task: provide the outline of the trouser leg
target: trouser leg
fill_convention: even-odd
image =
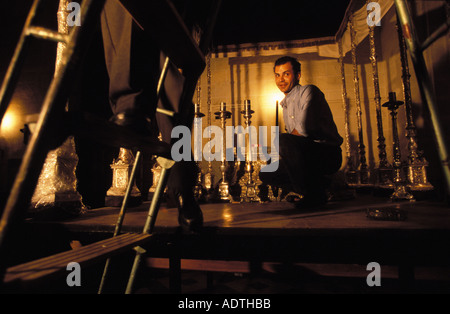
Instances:
[[[291,134],[284,133],[280,134],[279,143],[280,164],[278,170],[272,173],[260,173],[260,178],[264,183],[279,186],[289,186],[292,191],[305,195],[318,195],[323,194],[327,185],[326,175],[334,173],[339,169],[342,161],[341,151],[339,147],[334,147],[314,142],[308,138],[296,136]]]
[[[109,98],[114,115],[121,112],[135,111],[148,115],[151,119],[156,121],[164,142],[172,144],[171,131],[179,122],[170,117],[158,113],[154,115],[156,103],[156,94],[157,83],[166,57],[151,43],[151,39],[134,23],[131,17],[117,1],[107,0],[102,14],[101,21],[106,65],[110,79],[109,90]],[[184,82],[184,78],[174,66],[170,64],[160,95],[157,106],[175,112],[180,112],[183,106],[192,104],[182,104]],[[193,195],[192,189],[195,183],[195,174],[197,169],[193,161],[182,161],[176,163],[171,170],[167,187],[170,195]],[[192,119],[185,117],[185,121],[180,121],[185,125],[192,126],[193,114]]]
[[[289,172],[286,166],[285,160],[280,159],[278,167],[276,171],[270,172],[259,172],[259,177],[262,182],[267,185],[270,185],[274,187],[279,187],[283,189],[289,191],[293,190],[291,185],[290,180],[288,180],[289,176]]]
[[[293,191],[304,194],[307,189],[312,165],[308,165],[309,158],[308,157],[312,152],[308,146],[310,146],[310,141],[304,137],[300,137],[290,134],[280,134],[279,144],[280,150],[280,159],[284,161],[285,166],[291,186]]]
[[[156,85],[159,68],[159,51],[149,40],[145,40],[145,34],[133,21],[131,17],[118,1],[107,0],[104,7],[101,17],[102,34],[105,56],[105,60],[108,73],[110,79],[109,84],[109,100],[114,114],[131,111],[139,112],[141,114],[151,115],[154,111],[156,100]]]
[[[302,185],[304,175],[302,174],[304,168],[304,162],[302,156],[297,148],[296,136],[284,133],[279,136],[279,165],[276,171],[272,172],[260,172],[260,178],[264,183],[299,193],[303,190]]]
[[[173,128],[179,125],[184,125],[191,129],[193,120],[193,106],[191,101],[185,101],[183,96],[185,79],[181,74],[176,67],[170,64],[168,70],[160,96],[157,107],[168,110],[173,111],[179,114],[176,118],[160,113],[156,113],[156,119],[163,141],[172,144],[179,139],[172,139],[171,135]],[[193,196],[193,189],[195,182],[197,169],[196,165],[191,155],[191,161],[178,161],[172,168],[168,181],[168,194],[173,198],[181,195],[192,200]],[[161,52],[160,62],[161,66],[161,71],[165,60],[165,55]],[[184,115],[180,112],[191,110],[191,114]]]

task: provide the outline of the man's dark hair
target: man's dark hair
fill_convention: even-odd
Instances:
[[[274,69],[275,71],[275,67],[281,65],[285,64],[289,62],[291,63],[293,70],[296,75],[301,72],[301,66],[300,62],[296,61],[298,60],[294,58],[289,56],[285,56],[276,60],[274,65]]]

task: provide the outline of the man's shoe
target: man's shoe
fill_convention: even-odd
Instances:
[[[304,196],[298,193],[291,191],[285,195],[283,199],[288,202],[293,203],[299,202],[300,200],[304,198]]]
[[[118,113],[111,117],[110,121],[116,124],[127,128],[140,135],[145,136],[152,136],[152,131],[151,120],[143,114],[129,110],[131,111],[126,111]]]
[[[312,195],[305,195],[300,199],[294,201],[295,207],[299,209],[316,209],[327,204],[328,198],[327,194],[324,192],[325,193],[321,193]]]
[[[198,232],[202,228],[203,224],[203,215],[201,209],[196,201],[193,196],[188,198],[181,196],[183,195],[178,195],[177,200],[178,211],[179,215],[178,217],[178,221],[183,230],[190,232]]]

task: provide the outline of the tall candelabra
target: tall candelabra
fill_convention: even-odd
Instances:
[[[219,182],[218,195],[219,199],[223,201],[233,201],[232,197],[230,193],[230,185],[227,179],[228,164],[225,156],[226,152],[225,146],[226,140],[224,135],[222,139],[222,149],[221,164],[220,169],[222,177],[220,184]],[[226,125],[226,120],[231,117],[231,112],[227,111],[225,102],[221,102],[220,107],[220,112],[215,112],[216,118],[221,120],[221,125],[223,133],[225,135]]]
[[[194,159],[197,160],[197,169],[198,167],[197,179],[196,183],[194,186],[194,197],[198,200],[202,200],[205,195],[202,183],[202,173],[200,165],[200,161],[199,161],[201,156],[196,156],[194,155]],[[194,119],[195,117],[194,128],[194,133],[196,134],[200,131],[200,135],[202,131],[201,127],[201,123],[199,119],[205,116],[204,114],[200,112],[200,105],[198,102],[195,106]],[[195,151],[194,154],[198,153],[201,155],[201,151],[199,152]],[[200,145],[201,147],[201,143],[197,143],[196,145]],[[194,141],[198,141],[197,137]]]
[[[359,175],[358,182],[357,186],[365,186],[369,185],[369,173],[366,161],[366,155],[364,141],[363,137],[362,118],[361,103],[360,98],[359,79],[356,56],[356,32],[354,28],[353,21],[353,15],[349,21],[350,32],[351,36],[351,48],[354,80],[355,98],[357,118],[358,134],[358,138],[359,142],[358,146],[359,150],[359,170],[358,168]]]
[[[420,191],[425,191],[434,189],[434,187],[428,182],[426,169],[429,164],[421,152],[418,151],[418,146],[416,140],[416,129],[413,118],[412,109],[412,103],[410,83],[410,77],[407,53],[406,52],[406,44],[403,35],[402,29],[399,25],[398,15],[397,17],[397,22],[396,26],[398,34],[400,53],[401,60],[402,80],[403,91],[407,124],[406,125],[406,136],[408,140],[408,150],[409,152],[408,157],[407,174],[408,184],[411,190]]]
[[[397,118],[398,110],[399,106],[403,105],[403,102],[397,101],[395,92],[389,92],[389,101],[382,105],[387,108],[391,113],[392,121],[393,143],[393,152],[394,183],[394,191],[391,196],[391,200],[395,201],[402,200],[408,200],[413,201],[414,199],[413,195],[408,192],[404,179],[402,175],[402,169],[401,154],[400,149],[398,132],[397,125]]]
[[[206,58],[207,68],[207,111],[208,109],[207,116],[207,122],[208,126],[212,126],[211,115],[212,117],[211,106],[211,53],[209,53]],[[206,192],[206,196],[208,199],[212,197],[214,177],[213,172],[212,166],[212,162],[208,160],[208,166],[206,172],[204,176],[204,184]],[[208,137],[211,138],[211,132]]]
[[[240,198],[241,202],[261,202],[259,195],[259,186],[262,182],[259,180],[258,176],[255,176],[255,168],[252,156],[252,144],[250,138],[252,137],[250,128],[252,115],[254,112],[251,108],[251,104],[250,100],[244,100],[244,110],[240,111],[243,115],[246,127],[248,131],[249,140],[248,143],[249,143],[246,155],[245,166],[245,172],[242,178],[240,179],[239,184],[241,188],[241,193]]]
[[[358,177],[352,154],[350,139],[349,116],[349,103],[348,101],[346,84],[344,62],[344,57],[342,49],[342,39],[341,39],[338,46],[339,48],[339,60],[341,73],[342,87],[342,96],[344,115],[345,142],[346,148],[346,158],[345,175],[347,183],[351,185],[354,185],[358,183]]]
[[[377,170],[377,174],[376,183],[379,188],[393,188],[392,177],[393,173],[392,168],[389,164],[386,157],[387,156],[386,151],[385,138],[383,133],[383,129],[381,107],[381,101],[379,85],[378,68],[376,49],[375,40],[375,25],[369,27],[370,58],[372,67],[373,81],[374,87],[376,114],[377,124],[378,138],[379,166]]]

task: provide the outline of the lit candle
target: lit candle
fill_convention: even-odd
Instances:
[[[279,104],[277,100],[276,102],[276,126],[278,126],[278,108]]]
[[[225,102],[221,102],[220,107],[220,111],[224,112],[225,110],[226,112],[226,103]]]

